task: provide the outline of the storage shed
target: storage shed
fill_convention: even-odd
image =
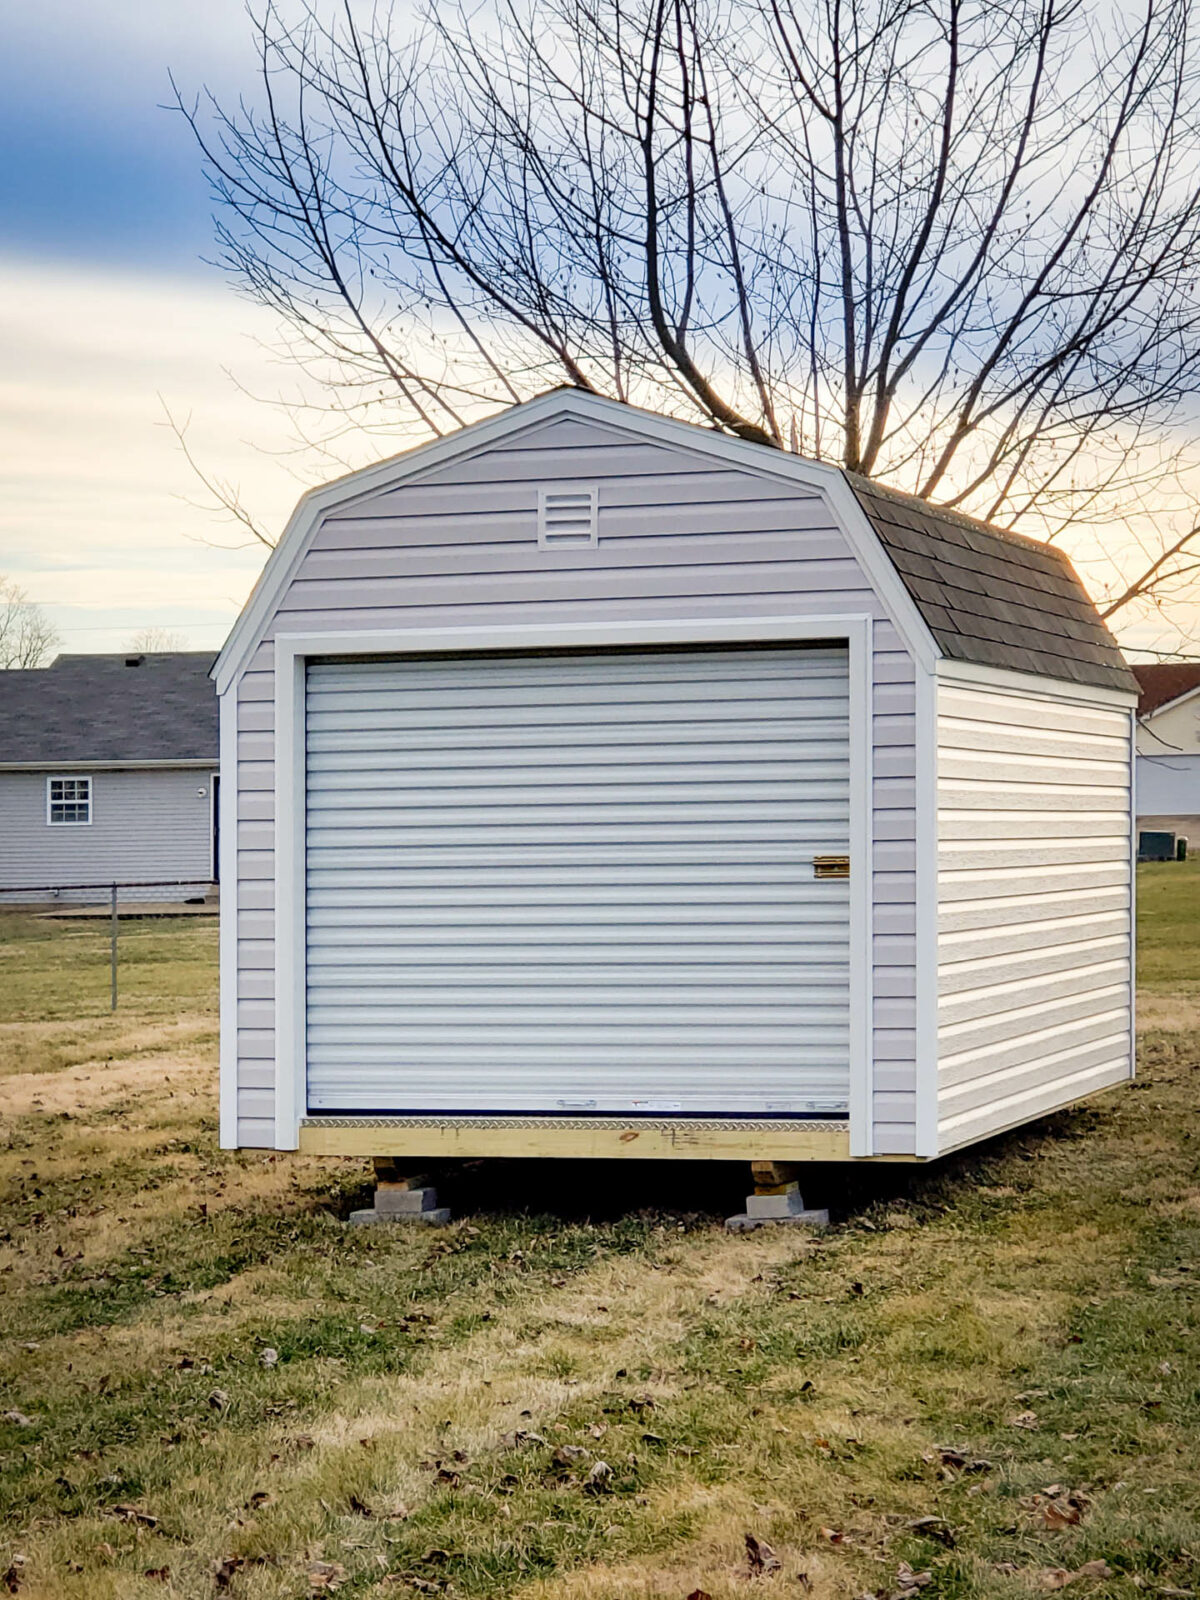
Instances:
[[[301,502],[217,663],[223,774],[221,1136],[225,1145],[383,1156],[589,1155],[796,1159],[931,1158],[1080,1099],[1132,1074],[1132,776],[1135,681],[1064,555],[825,466],[574,390],[560,390],[309,493]]]

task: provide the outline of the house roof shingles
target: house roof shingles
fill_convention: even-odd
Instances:
[[[216,652],[129,653],[113,655],[59,655],[48,668],[0,671],[0,766],[63,765],[73,763],[162,763],[218,760],[219,750],[217,696],[209,675]]]
[[[1200,687],[1200,664],[1185,662],[1163,662],[1148,664],[1136,664],[1132,669],[1140,687],[1138,715],[1143,718],[1152,714],[1161,707]]]
[[[1066,556],[1052,546],[1015,535],[846,472],[852,490],[944,654],[949,658],[1092,685],[1137,692],[1140,686]]]

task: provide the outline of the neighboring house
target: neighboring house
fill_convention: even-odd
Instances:
[[[1189,838],[1193,846],[1200,846],[1200,663],[1170,662],[1133,667],[1140,689],[1136,743],[1136,803],[1139,829],[1165,830]]]
[[[7,901],[98,901],[105,893],[81,885],[142,884],[122,892],[122,898],[183,899],[204,893],[216,877],[217,703],[212,679],[213,652],[171,652],[159,654],[61,655],[46,669],[0,671],[0,897]]]
[[[223,756],[222,1143],[384,1156],[505,1155],[802,1159],[932,1157],[1054,1110],[1131,1076],[1133,677],[1065,555],[820,464],[569,389],[551,394],[309,493],[286,531],[216,665]]]

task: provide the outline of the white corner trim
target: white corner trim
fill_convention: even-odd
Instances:
[[[288,1151],[298,1147],[300,1121],[306,1108],[305,830],[305,655],[277,643],[275,654],[275,1050],[275,1148]]]
[[[868,616],[846,621],[849,661],[849,826],[851,867],[849,917],[849,999],[850,1021],[849,1062],[849,1150],[852,1157],[874,1156],[874,1032],[873,971],[874,967],[873,694],[872,622]]]
[[[238,783],[237,742],[237,687],[219,696],[219,764],[222,777],[219,799],[219,985],[219,1144],[224,1150],[238,1147],[238,1090],[239,1068],[238,1025],[238,895],[237,805]]]
[[[275,635],[275,723],[276,1043],[275,1148],[297,1149],[301,1122],[306,1113],[305,836],[305,672],[309,657],[394,655],[508,649],[584,648],[623,645],[846,641],[849,653],[851,806],[850,811],[850,1133],[853,1154],[873,1154],[872,986],[873,902],[872,689],[871,618],[865,615],[823,617],[786,617],[583,623]]]
[[[1135,708],[1139,697],[1135,692],[1086,684],[940,657],[935,666],[937,678],[946,683],[1027,695],[1042,700],[1049,699],[1118,709]]]
[[[915,786],[916,883],[915,888],[915,982],[916,1044],[915,1052],[916,1130],[915,1155],[931,1159],[939,1154],[939,1030],[938,1005],[939,940],[938,823],[938,677],[916,673]]]
[[[1129,732],[1130,807],[1129,812],[1130,843],[1129,907],[1129,1013],[1130,1050],[1128,1075],[1131,1080],[1136,1077],[1137,1065],[1137,864],[1138,855],[1137,798],[1137,770],[1138,764],[1137,737],[1138,719],[1135,707],[1130,711]]]
[[[840,469],[581,391],[563,389],[511,407],[483,421],[309,491],[298,504],[211,671],[221,693],[244,670],[325,515],[334,508],[345,509],[360,499],[411,482],[459,457],[493,447],[554,417],[575,417],[775,479],[798,485],[825,496],[838,516],[852,551],[916,662],[929,671],[939,654],[932,636]]]

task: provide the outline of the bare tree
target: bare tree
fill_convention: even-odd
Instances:
[[[60,643],[59,637],[40,606],[29,600],[25,591],[12,579],[0,574],[0,670],[37,668],[43,666]]]
[[[188,650],[187,638],[180,632],[157,626],[148,626],[138,631],[129,641],[125,648],[131,652],[153,653],[160,652],[180,652]]]
[[[362,19],[350,0],[302,0],[299,13],[264,0],[254,20],[262,85],[258,106],[178,101],[200,140],[219,204],[220,257],[242,289],[280,317],[288,350],[327,380],[330,407],[304,424],[437,434],[559,381],[614,395],[891,482],[949,506],[1100,554],[1089,573],[1111,612],[1155,603],[1191,581],[1198,559],[1183,429],[1200,362],[1200,85],[1189,0],[499,0],[494,9],[432,6],[416,29],[398,36],[386,11]]]

